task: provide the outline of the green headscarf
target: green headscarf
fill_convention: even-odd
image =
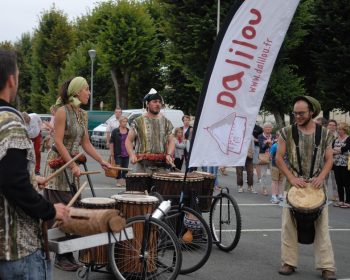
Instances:
[[[76,97],[79,92],[83,89],[88,86],[88,84],[85,78],[81,77],[74,77],[69,84],[67,92],[68,96],[69,104],[73,105],[73,106],[77,107],[81,104],[80,100]],[[55,105],[58,106],[62,106],[63,104],[61,97],[60,96],[57,100]]]

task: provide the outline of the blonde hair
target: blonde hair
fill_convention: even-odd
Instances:
[[[176,129],[175,127],[174,136],[178,136],[177,135],[179,131],[183,132],[183,129],[181,127],[177,127]]]
[[[339,130],[343,130],[347,132],[348,132],[349,127],[348,127],[347,123],[343,122],[342,122],[338,124],[337,129]]]
[[[119,118],[119,122],[123,121],[124,120],[128,121],[128,118],[126,116],[122,116]]]

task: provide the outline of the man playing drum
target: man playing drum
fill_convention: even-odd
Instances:
[[[146,105],[146,113],[140,116],[134,120],[125,143],[130,159],[131,163],[135,165],[134,172],[145,172],[149,173],[158,172],[164,170],[166,164],[173,165],[173,157],[175,146],[173,135],[172,136],[173,125],[160,111],[163,105],[163,97],[153,89],[143,98]],[[135,140],[135,153],[133,144]]]
[[[287,177],[286,190],[288,191],[293,185],[293,188],[304,188],[310,184],[314,188],[325,188],[324,181],[332,166],[332,148],[331,144],[333,137],[329,131],[323,127],[316,128],[316,124],[313,120],[319,113],[321,109],[320,103],[315,98],[308,96],[300,96],[294,99],[293,115],[295,116],[295,124],[283,128],[279,139],[276,160],[277,165]],[[335,272],[335,264],[332,246],[329,234],[328,225],[328,207],[324,206],[314,223],[315,234],[313,241],[315,249],[315,259],[316,269],[321,270],[323,279],[336,279]],[[282,214],[281,252],[282,266],[278,273],[285,275],[289,275],[294,272],[298,264],[298,231],[293,213],[289,207],[284,207]],[[288,167],[283,158],[287,153],[290,167]],[[318,149],[314,148],[319,141]]]

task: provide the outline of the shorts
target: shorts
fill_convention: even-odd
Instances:
[[[285,176],[284,175],[277,167],[273,166],[271,166],[271,179],[274,181],[281,181],[283,180]]]

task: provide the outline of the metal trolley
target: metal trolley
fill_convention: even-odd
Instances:
[[[175,235],[168,225],[159,219],[166,212],[162,210],[160,215],[135,216],[127,220],[126,227],[119,233],[114,233],[110,232],[81,237],[81,236],[68,235],[56,228],[48,230],[49,250],[60,254],[77,251],[103,245],[109,245],[109,261],[107,265],[107,270],[95,269],[94,264],[82,267],[77,272],[77,279],[88,279],[91,271],[111,273],[118,279],[167,279],[171,280],[176,279],[181,267],[182,259],[181,250]],[[138,236],[134,233],[138,231]],[[154,213],[160,213],[156,210]]]

